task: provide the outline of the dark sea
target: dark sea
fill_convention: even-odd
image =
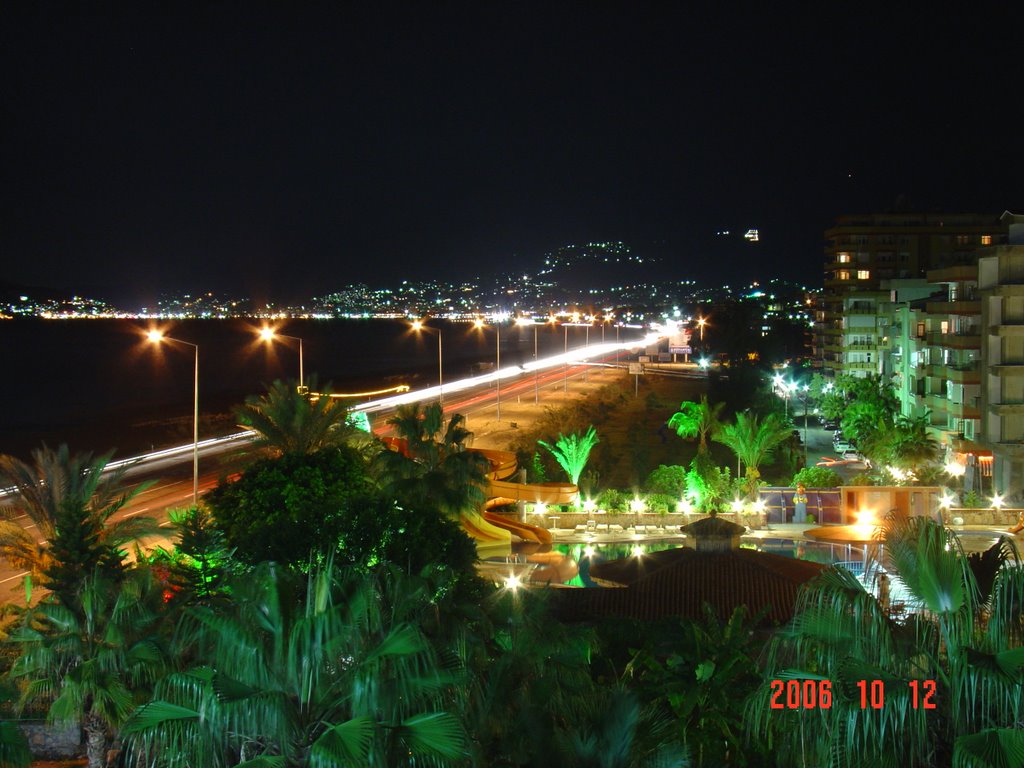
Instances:
[[[118,456],[191,441],[192,427],[194,348],[172,342],[153,346],[143,334],[156,324],[169,336],[199,345],[200,438],[236,431],[231,408],[276,379],[299,379],[297,342],[282,338],[271,346],[257,339],[260,321],[235,319],[167,321],[14,319],[0,322],[0,404],[0,452],[23,457],[44,442],[99,453],[114,449]],[[402,320],[291,320],[278,326],[278,332],[303,339],[305,377],[331,383],[335,392],[357,392],[403,384],[418,388],[437,383],[437,334],[414,334]],[[495,361],[495,329],[477,330],[468,322],[432,321],[443,330],[444,379],[468,376],[474,364]],[[535,328],[506,325],[501,328],[502,368],[533,359]],[[563,350],[563,328],[536,327],[540,355]],[[586,328],[569,328],[569,347],[583,345]],[[600,341],[600,329],[592,328],[591,342]]]

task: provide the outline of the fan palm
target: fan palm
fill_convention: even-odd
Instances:
[[[452,517],[480,509],[486,498],[485,482],[490,465],[481,455],[467,450],[467,442],[473,434],[465,428],[465,416],[455,413],[444,426],[441,406],[435,403],[423,408],[417,403],[400,407],[389,421],[402,443],[403,451],[382,451],[376,459],[376,470],[384,489],[398,499],[423,501]]]
[[[80,723],[85,732],[89,768],[104,766],[111,741],[133,709],[134,697],[152,684],[164,667],[166,656],[155,638],[162,597],[145,571],[134,571],[128,579],[117,585],[94,574],[84,580],[76,611],[55,600],[44,601],[31,611],[24,626],[12,635],[11,641],[21,646],[23,652],[12,668],[11,677],[27,681],[21,703],[37,700],[50,700],[49,719],[61,723]]]
[[[13,488],[12,500],[2,511],[5,519],[0,522],[0,555],[14,566],[28,570],[33,577],[40,577],[53,567],[52,544],[62,517],[71,511],[93,523],[99,544],[116,549],[158,529],[156,521],[148,517],[136,516],[115,521],[111,518],[137,495],[148,487],[149,482],[126,489],[125,475],[129,467],[125,465],[108,470],[112,453],[93,459],[89,453],[71,455],[66,444],[56,450],[45,447],[33,451],[31,465],[11,456],[0,456],[0,486]],[[32,534],[14,519],[25,515],[38,533]]]
[[[155,700],[139,709],[125,727],[131,764],[159,766],[309,766],[313,768],[354,764],[385,767],[414,764],[444,765],[463,756],[466,740],[458,720],[444,709],[445,691],[456,679],[440,666],[419,627],[420,613],[430,608],[423,582],[389,571],[372,576],[339,571],[329,563],[311,575],[305,585],[268,563],[235,587],[235,603],[224,613],[205,607],[191,608],[179,634],[183,647],[192,648],[201,666],[166,677],[157,687]]]
[[[896,573],[911,595],[914,611],[904,625],[893,621],[857,579],[844,569],[830,569],[804,589],[792,625],[777,635],[769,653],[764,686],[747,700],[752,727],[773,740],[780,760],[792,764],[919,766],[949,763],[952,755],[960,765],[1020,765],[1024,750],[1019,733],[1012,730],[1024,715],[1024,654],[1021,606],[1024,602],[1024,576],[1013,544],[1005,544],[1005,562],[996,575],[991,596],[983,602],[956,536],[929,519],[890,520],[885,531],[883,559],[889,572]],[[813,718],[798,710],[772,709],[768,680],[830,680],[833,706],[815,709]],[[884,686],[884,707],[862,709],[858,681],[881,681]],[[936,691],[930,699],[938,711],[926,709],[925,689],[931,684]]]
[[[708,451],[708,439],[720,426],[720,420],[719,415],[724,406],[724,402],[720,402],[713,405],[709,403],[706,395],[702,395],[700,403],[689,401],[681,403],[679,411],[673,414],[666,423],[668,427],[675,430],[678,436],[684,438],[698,438],[698,450],[703,453]]]
[[[277,380],[269,388],[265,395],[248,397],[244,405],[236,408],[235,413],[241,425],[256,433],[255,446],[268,448],[277,453],[312,453],[322,448],[347,444],[360,448],[369,441],[369,436],[351,422],[349,411],[338,400],[331,398],[328,387],[321,397],[313,398],[300,392],[293,382],[284,382]],[[316,389],[316,380],[313,376],[310,387]]]

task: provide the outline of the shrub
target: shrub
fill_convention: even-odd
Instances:
[[[645,489],[652,493],[668,495],[678,499],[685,493],[687,471],[685,467],[677,465],[661,465],[649,474],[644,485]]]
[[[682,497],[682,494],[678,495],[674,495],[663,493],[654,493],[646,496],[647,507],[648,511],[656,514],[663,515],[676,511],[676,505]]]
[[[831,488],[840,486],[842,483],[842,478],[833,470],[827,467],[805,467],[794,475],[790,485],[794,487],[800,483],[809,488]]]
[[[597,501],[599,508],[607,510],[628,511],[629,506],[630,496],[621,491],[613,489],[607,489],[599,494]]]

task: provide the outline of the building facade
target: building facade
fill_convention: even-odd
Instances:
[[[834,226],[825,232],[824,261],[824,290],[815,312],[813,355],[816,366],[829,378],[846,372],[857,376],[883,372],[883,364],[878,357],[888,345],[880,340],[887,335],[877,326],[869,332],[866,317],[884,296],[883,282],[895,280],[925,280],[929,272],[977,264],[980,249],[1006,243],[1006,224],[995,214],[918,214],[894,213],[840,217]],[[853,348],[847,342],[852,336],[859,339]],[[873,342],[875,349],[867,349]]]

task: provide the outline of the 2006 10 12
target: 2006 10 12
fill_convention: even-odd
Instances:
[[[832,682],[828,680],[814,679],[794,679],[785,681],[776,679],[770,682],[772,693],[770,709],[830,709],[833,702]],[[883,709],[885,699],[885,686],[882,680],[861,680],[856,683],[860,696],[860,708]],[[922,681],[914,680],[907,682],[911,695],[912,708],[935,709],[936,684],[934,680],[927,679]]]

